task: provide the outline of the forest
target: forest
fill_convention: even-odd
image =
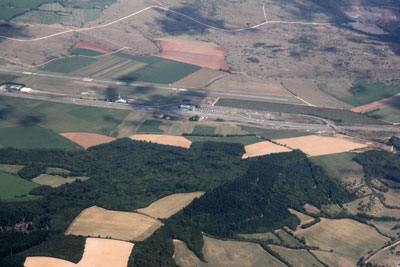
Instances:
[[[280,228],[285,225],[294,228],[299,224],[298,218],[288,212],[289,207],[301,210],[304,203],[309,203],[319,207],[323,204],[332,203],[341,203],[352,199],[351,195],[339,184],[325,175],[323,170],[309,161],[305,154],[300,151],[296,151],[243,160],[241,156],[244,152],[243,145],[237,144],[206,142],[194,143],[190,149],[185,149],[133,141],[129,139],[120,139],[111,143],[94,147],[86,151],[74,151],[6,148],[0,150],[0,164],[15,164],[27,166],[18,173],[22,177],[28,180],[49,167],[63,168],[76,174],[91,177],[85,181],[78,181],[55,188],[41,186],[32,190],[30,194],[43,196],[39,200],[20,202],[0,202],[0,230],[24,222],[31,222],[26,233],[15,231],[0,231],[0,266],[22,266],[25,257],[31,255],[46,255],[78,262],[83,254],[84,238],[65,236],[64,232],[76,216],[84,209],[94,205],[113,210],[128,211],[144,207],[156,200],[169,194],[198,191],[206,191],[205,195],[174,216],[164,221],[165,225],[146,240],[135,244],[129,263],[130,266],[177,266],[172,257],[174,251],[172,241],[173,237],[184,241],[190,249],[203,259],[201,250],[203,245],[202,232],[215,237],[230,238],[239,233],[249,233]]]

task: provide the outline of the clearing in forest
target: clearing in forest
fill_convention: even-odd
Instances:
[[[245,146],[245,151],[246,153],[241,157],[244,159],[251,157],[255,157],[274,153],[287,152],[292,151],[289,148],[282,146],[266,141],[262,142],[261,142]]]
[[[306,136],[293,138],[281,139],[273,140],[280,144],[284,145],[293,149],[300,149],[309,156],[317,156],[338,153],[354,150],[355,149],[364,148],[368,146],[367,144],[358,143],[353,141],[350,139],[312,135]]]
[[[228,70],[229,67],[225,61],[225,53],[229,51],[225,48],[205,43],[183,41],[179,40],[163,39],[156,40],[159,42],[162,48],[162,53],[156,55],[156,56],[168,59],[200,66],[203,67],[207,67],[211,69],[217,69]]]
[[[80,262],[76,264],[68,261],[50,257],[27,257],[24,266],[29,267],[55,267],[53,266],[62,267],[89,267],[93,266],[102,267],[106,267],[110,266],[117,267],[126,267],[134,244],[129,242],[115,240],[96,238],[87,238],[86,240],[84,253]]]
[[[191,203],[194,199],[202,196],[206,192],[193,192],[191,193],[183,193],[173,194],[160,199],[154,202],[150,205],[148,207],[136,210],[138,212],[156,218],[161,218],[166,219],[178,212]]]
[[[181,136],[162,135],[152,134],[136,134],[129,137],[133,140],[140,141],[144,141],[163,145],[178,146],[176,147],[190,148],[192,142],[185,138]]]
[[[90,147],[94,146],[111,142],[117,139],[115,139],[115,138],[103,135],[91,133],[61,133],[60,135],[76,143],[86,149]]]
[[[89,178],[87,177],[69,177],[65,178],[61,176],[57,175],[55,175],[41,174],[41,175],[31,180],[34,182],[41,185],[48,185],[54,188],[54,187],[58,187],[62,185],[63,184],[75,182],[77,180],[82,180],[80,181],[86,180]]]
[[[142,241],[153,234],[157,229],[163,225],[161,222],[148,216],[136,213],[129,212],[111,211],[95,206],[93,206],[82,211],[80,215],[76,218],[66,231],[65,235],[76,235],[100,237],[108,238],[109,237],[116,239],[131,241],[129,240]]]

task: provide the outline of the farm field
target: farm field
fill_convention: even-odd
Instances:
[[[320,260],[329,266],[356,266],[357,259],[352,258],[338,253],[325,251],[315,250],[311,250],[312,253]]]
[[[19,1],[5,0],[0,3],[0,19],[8,20],[14,17],[19,14],[21,14],[29,10],[37,7],[44,3],[48,2],[50,1],[44,0],[20,1]]]
[[[120,138],[124,137],[128,137],[136,133],[137,130],[144,121],[150,117],[150,115],[144,112],[141,112],[131,111],[124,119],[116,128],[114,132],[118,133],[117,137]]]
[[[66,267],[78,267],[101,266],[127,267],[129,257],[134,244],[132,243],[123,241],[97,238],[86,238],[85,247],[83,257],[77,264],[64,260],[48,257],[27,257],[23,266],[30,267],[49,267],[53,266]]]
[[[88,177],[69,177],[65,178],[61,176],[44,174],[41,174],[41,175],[31,180],[37,184],[43,185],[47,185],[52,187],[55,188],[67,183],[71,183],[77,181],[75,180],[79,180],[83,181],[88,179]]]
[[[201,261],[192,251],[188,249],[186,245],[183,241],[175,239],[173,239],[174,248],[174,252],[173,257],[176,262],[179,266],[188,266],[192,267],[196,266],[199,267],[203,267],[207,266],[207,263]]]
[[[263,249],[260,245],[252,243],[245,242],[231,241],[225,241],[219,240],[204,236],[204,242],[203,253],[208,263],[212,266],[273,266],[285,266],[285,265]]]
[[[307,103],[313,105],[322,107],[339,108],[351,108],[351,106],[333,97],[318,89],[317,85],[315,84],[314,80],[296,79],[284,79],[281,84],[289,91],[302,99]]]
[[[80,215],[76,218],[66,231],[65,235],[77,235],[110,238],[129,241],[133,240],[136,241],[142,241],[154,233],[163,224],[159,221],[151,218],[147,216],[136,213],[128,212],[111,211],[95,206],[93,207],[83,210]]]
[[[400,222],[398,221],[379,221],[371,220],[367,223],[373,224],[379,231],[385,235],[396,238],[400,232]]]
[[[400,93],[399,93],[390,97],[381,99],[381,100],[376,101],[351,109],[354,112],[359,112],[361,113],[369,111],[378,110],[382,107],[389,106],[393,106],[398,105],[398,104],[400,101]]]
[[[268,233],[264,233],[246,234],[238,234],[238,236],[243,238],[250,239],[270,240],[271,240],[276,243],[279,244],[281,241],[275,234],[271,232],[266,232]]]
[[[137,129],[137,133],[163,133],[163,131],[159,128],[162,123],[160,122],[162,121],[154,120],[145,120],[140,126],[138,130]]]
[[[193,135],[213,135],[215,133],[216,127],[208,126],[202,126],[199,125],[195,126],[193,131],[192,132]]]
[[[302,114],[315,116],[332,120],[336,123],[341,124],[365,124],[378,125],[387,124],[387,123],[356,113],[347,110],[327,108],[314,107],[301,105],[283,104],[255,101],[245,100],[241,100],[225,98],[220,98],[216,104],[218,106],[223,106],[266,111],[275,112]]]
[[[207,86],[217,80],[229,74],[227,74],[227,73],[207,68],[203,68],[177,81],[172,85],[178,87],[191,88],[202,88]]]
[[[176,146],[186,148],[190,148],[192,142],[184,137],[180,136],[159,135],[155,134],[136,134],[129,137],[133,140],[149,142],[164,145]]]
[[[382,236],[372,227],[350,219],[331,220],[329,219],[321,218],[322,221],[308,228],[295,231],[296,235],[305,238],[307,245],[313,246],[317,246],[322,250],[330,251],[330,250],[341,255],[349,257],[355,261],[366,254],[371,250],[375,250],[383,246],[385,242],[389,241],[389,238]]]
[[[55,72],[60,73],[70,73],[74,72],[91,64],[97,62],[97,59],[89,57],[77,56],[72,57],[64,58],[52,61],[47,64],[43,67],[40,69],[43,71]]]
[[[88,132],[109,135],[123,120],[130,112],[126,110],[122,110],[83,106],[34,100],[8,97],[0,96],[0,109],[4,108],[8,110],[4,118],[0,123],[0,128],[27,124],[32,124],[52,130],[56,133],[67,132]]]
[[[95,43],[85,42],[81,42],[77,44],[76,43],[75,48],[79,49],[83,49],[97,52],[101,54],[108,54],[113,52],[113,51],[104,47],[100,45]]]
[[[4,172],[0,172],[0,197],[1,201],[3,199],[12,198],[17,196],[26,195],[34,188],[38,187],[39,185],[29,181],[10,174]]]
[[[307,250],[303,249],[292,249],[280,246],[274,245],[270,245],[269,247],[274,251],[276,252],[282,257],[289,262],[292,266],[305,267],[313,266],[317,267],[321,267],[325,266],[323,265],[316,260]]]
[[[389,189],[388,192],[383,193],[385,200],[385,204],[390,206],[399,207],[400,209],[400,189]]]
[[[392,249],[388,249],[382,252],[373,258],[370,262],[372,265],[383,266],[395,266],[400,260],[400,249],[399,244]]]
[[[150,216],[154,218],[160,218],[165,219],[170,217],[181,210],[188,205],[193,201],[193,199],[201,197],[205,192],[195,192],[191,193],[183,193],[173,194],[160,199],[154,202],[146,208],[137,209],[136,211],[143,214]]]
[[[291,149],[286,147],[275,144],[268,141],[264,141],[245,146],[245,151],[246,153],[241,157],[245,159],[250,157],[254,157],[266,155],[274,153],[288,152],[292,150]]]
[[[283,139],[279,139],[273,140],[278,143],[286,146],[293,149],[300,149],[309,156],[319,156],[323,155],[339,153],[361,148],[367,147],[369,145],[365,144],[357,143],[349,139],[346,139],[334,137],[319,136],[315,135],[308,136]]]
[[[297,211],[292,209],[289,209],[289,212],[295,215],[299,218],[300,222],[300,223],[299,227],[300,226],[307,223],[314,221],[314,218],[312,217]]]
[[[67,139],[63,137],[58,135],[52,131],[48,129],[38,126],[32,125],[34,126],[19,126],[4,128],[0,128],[0,145],[5,147],[26,148],[47,148],[70,149],[76,149],[80,148]]]
[[[303,136],[310,135],[310,133],[302,131],[293,130],[287,129],[289,130],[270,129],[262,128],[258,128],[249,126],[241,125],[242,130],[248,132],[252,134],[255,134],[271,140],[275,139],[286,138],[299,137]]]
[[[400,219],[400,209],[390,209],[385,207],[381,202],[378,197],[373,195],[367,196],[344,204],[344,208],[351,214],[364,213],[371,216],[382,217],[386,216],[391,217],[395,217],[396,219]]]
[[[395,85],[389,86],[382,83],[375,83],[359,82],[354,83],[354,89],[352,92],[352,96],[341,99],[343,101],[355,107],[356,107],[386,98],[390,97],[400,92],[400,86]]]
[[[319,90],[320,90],[333,97],[337,99],[341,99],[349,97],[352,95],[351,90],[352,85],[349,81],[345,80],[338,80],[334,79],[336,80],[319,80],[315,81],[315,83]]]
[[[68,139],[77,144],[85,149],[87,149],[90,147],[94,146],[111,142],[117,139],[115,139],[115,138],[98,134],[92,133],[61,133],[60,135]]]
[[[395,107],[395,105],[384,105],[379,107],[379,109],[371,112],[368,112],[369,115],[376,118],[395,123],[400,123],[400,110],[398,107],[398,103]]]
[[[17,174],[19,170],[20,170],[25,166],[21,165],[14,165],[4,164],[0,164],[0,172],[3,172],[11,174]]]
[[[302,247],[302,245],[300,242],[285,231],[281,229],[274,231],[275,235],[282,241],[283,245],[289,246],[292,247]]]
[[[156,40],[160,43],[162,49],[162,53],[155,56],[192,64],[213,69],[218,69],[227,70],[230,68],[225,61],[225,53],[229,51],[224,48],[214,45],[205,43],[197,42],[190,42],[181,40],[171,39],[160,39]]]
[[[104,54],[96,51],[95,51],[87,49],[73,47],[70,51],[69,49],[69,53],[72,55],[83,56],[95,57],[101,55],[103,55]]]
[[[256,143],[258,143],[262,140],[254,136],[248,136],[245,135],[241,136],[225,136],[221,137],[207,136],[186,136],[184,137],[193,142],[198,142],[209,141],[218,142],[235,143],[239,143],[245,146]]]

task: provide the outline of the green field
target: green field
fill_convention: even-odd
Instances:
[[[387,124],[387,123],[347,110],[306,106],[300,105],[280,104],[274,103],[244,100],[230,99],[226,98],[222,98],[218,100],[216,105],[221,106],[225,106],[229,107],[251,109],[256,110],[260,110],[272,112],[280,112],[289,113],[310,115],[323,118],[329,119],[339,124],[374,124],[378,125]]]
[[[37,7],[44,3],[53,2],[55,2],[55,0],[3,0],[1,1],[0,2],[0,19],[10,20],[10,19],[29,10]]]
[[[221,137],[205,136],[185,136],[185,138],[186,138],[193,142],[213,141],[214,142],[235,143],[239,143],[245,146],[263,141],[263,140],[260,139],[254,136],[225,136]]]
[[[275,232],[276,236],[282,241],[283,245],[289,246],[292,247],[303,247],[303,246],[299,241],[283,230],[278,230],[276,231]]]
[[[378,119],[380,119],[395,123],[400,123],[400,109],[398,104],[397,106],[391,105],[386,105],[379,107],[379,109],[371,112],[369,112],[367,114]]]
[[[271,140],[298,137],[309,135],[311,135],[309,133],[300,131],[292,130],[281,130],[269,129],[259,128],[247,126],[241,126],[242,129],[250,133],[258,135]]]
[[[5,128],[0,128],[0,145],[5,147],[26,148],[48,148],[71,149],[78,149],[79,146],[67,139],[59,135],[48,129],[37,126],[17,126],[13,127]]]
[[[88,177],[69,177],[65,178],[61,176],[55,175],[41,174],[41,175],[31,180],[34,182],[41,185],[47,185],[53,187],[53,188],[58,187],[64,184],[69,183],[76,182],[74,181],[79,180],[83,181],[88,179]]]
[[[94,57],[95,56],[103,55],[104,53],[99,52],[91,50],[79,48],[74,48],[69,51],[69,53],[72,55],[78,55]]]
[[[34,183],[18,177],[7,173],[1,172],[0,173],[0,199],[7,198],[12,198],[18,196],[26,195],[34,188],[40,186]]]
[[[0,74],[0,84],[7,82],[11,82],[18,78],[19,76],[12,75],[8,74]]]
[[[40,69],[44,71],[63,73],[71,73],[91,64],[97,61],[97,59],[88,57],[77,56],[75,57],[63,58],[61,59],[52,61]]]
[[[389,86],[382,83],[378,83],[356,82],[353,87],[352,96],[341,99],[343,101],[353,106],[359,106],[373,102],[381,99],[390,97],[400,92],[400,86],[392,85],[394,86]]]
[[[129,111],[76,105],[50,102],[0,96],[0,110],[5,110],[2,121],[0,119],[0,128],[7,127],[25,125],[37,125],[51,130],[56,133],[71,132],[83,132],[96,133],[106,135],[110,135],[113,130],[118,126],[129,113]]]
[[[12,21],[24,23],[41,24],[57,24],[62,22],[62,19],[66,16],[61,16],[53,12],[37,10],[31,10],[16,18]]]
[[[204,126],[196,125],[192,133],[194,135],[213,135],[215,133],[216,127]]]
[[[156,120],[147,120],[143,122],[137,131],[137,133],[158,133],[162,134],[163,132],[164,131],[160,129],[161,122]]]

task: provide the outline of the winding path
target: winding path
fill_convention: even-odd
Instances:
[[[14,38],[2,35],[0,37],[1,38],[13,41],[22,42],[30,42],[43,40],[65,34],[69,33],[78,32],[88,31],[92,30],[106,27],[130,18],[140,14],[151,9],[157,9],[167,11],[188,19],[200,25],[216,30],[226,32],[238,32],[255,29],[267,24],[292,24],[305,25],[322,26],[331,25],[334,23],[327,23],[305,22],[277,21],[268,21],[267,19],[265,7],[266,3],[264,3],[262,7],[265,20],[264,22],[249,27],[233,29],[226,29],[207,24],[193,18],[182,13],[172,10],[167,7],[159,5],[155,5],[147,7],[135,12],[116,20],[100,25],[95,26],[76,29],[72,29],[52,34],[46,36],[28,39],[24,39]]]

